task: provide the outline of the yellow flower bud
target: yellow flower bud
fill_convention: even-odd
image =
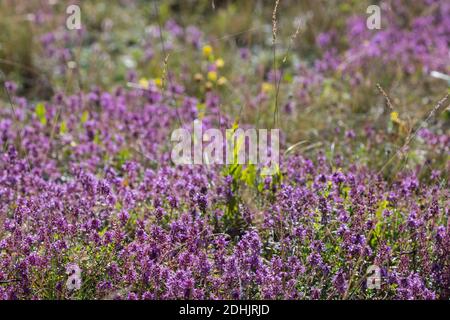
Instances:
[[[141,78],[139,81],[139,84],[142,88],[147,89],[149,85],[149,81],[145,78]]]
[[[267,82],[264,82],[262,85],[261,89],[263,93],[267,93],[271,92],[274,88],[275,87],[271,84]]]
[[[213,81],[211,82],[215,82],[217,79],[217,73],[214,71],[209,71],[207,75],[208,80]]]
[[[224,60],[220,58],[218,59],[217,59],[215,63],[217,67],[218,68],[222,68],[224,65]]]
[[[219,86],[220,85],[224,85],[227,81],[227,80],[226,78],[222,76],[222,77],[219,78],[217,82]]]
[[[391,111],[390,117],[391,121],[397,123],[399,122],[399,119],[398,112],[394,112],[396,111],[392,112]]]
[[[162,87],[162,79],[160,78],[155,78],[154,81],[155,85],[159,87]]]
[[[213,52],[213,48],[209,45],[205,45],[202,49],[203,54],[205,57],[209,57],[212,53]]]

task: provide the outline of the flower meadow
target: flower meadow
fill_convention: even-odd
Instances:
[[[123,0],[112,3],[100,1],[41,1],[5,1],[0,3],[0,62],[2,90],[0,104],[0,299],[284,299],[450,299],[450,223],[449,218],[450,126],[449,91],[450,57],[450,2],[434,0],[381,1],[381,29],[367,29],[367,1],[254,1],[151,1]],[[189,131],[194,120],[201,120],[202,128],[235,128],[280,129],[280,157],[275,174],[263,175],[264,164],[228,164],[174,165],[170,135],[178,127]],[[81,9],[81,30],[68,30],[66,6],[76,3]],[[370,286],[368,269],[374,265],[379,272],[379,287]]]

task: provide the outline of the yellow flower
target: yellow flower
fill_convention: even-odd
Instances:
[[[209,45],[205,45],[202,49],[203,54],[205,57],[209,57],[212,53],[213,52],[213,48]]]
[[[392,113],[391,111],[390,117],[391,121],[397,123],[399,122],[399,119],[398,112],[393,111]]]
[[[156,86],[161,87],[162,87],[162,79],[160,78],[156,78],[153,80]]]
[[[148,79],[144,78],[142,78],[139,80],[139,84],[142,88],[147,89],[149,85],[149,83]]]
[[[217,79],[217,73],[214,71],[209,71],[207,75],[208,80],[215,82]]]
[[[217,80],[218,85],[224,85],[227,81],[227,79],[225,77],[221,76],[218,80],[218,82]]]
[[[215,63],[217,67],[218,68],[222,68],[224,65],[224,60],[222,58],[218,58],[220,59],[217,59]]]
[[[264,82],[262,85],[261,89],[263,93],[267,93],[271,92],[274,88],[273,84],[267,83],[269,82]]]

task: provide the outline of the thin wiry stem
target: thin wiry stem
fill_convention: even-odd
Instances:
[[[390,158],[389,158],[379,171],[378,174],[382,173],[389,163],[404,151],[406,147],[410,144],[412,140],[414,140],[419,132],[430,120],[430,119],[436,115],[437,111],[441,109],[441,108],[447,100],[450,94],[446,94],[446,96],[440,100],[438,102],[430,112],[424,121],[421,122],[421,123],[416,130],[406,138],[405,142],[402,147],[400,147],[398,151]]]
[[[273,68],[275,73],[275,77],[274,82],[277,89],[275,94],[275,105],[273,119],[273,124],[274,128],[277,125],[278,121],[278,97],[279,87],[277,88],[277,71],[276,54],[276,50],[277,28],[277,13],[279,2],[281,0],[276,0],[274,8],[272,15],[272,36],[273,58]]]
[[[376,83],[377,88],[384,97],[386,101],[386,103],[390,110],[392,111],[394,110],[393,105],[389,97],[385,91],[378,82],[377,85]]]
[[[165,58],[164,63],[164,72],[167,72],[167,76],[169,84],[169,92],[171,93],[171,97],[178,121],[179,121],[179,125],[182,126],[183,124],[177,108],[173,93],[172,92],[173,84],[172,86],[171,75],[169,69],[168,58],[168,54],[166,53],[165,44],[162,32],[162,28],[159,13],[159,9],[157,5],[156,0],[153,1],[157,24],[158,22],[159,33],[162,49],[163,54]],[[163,86],[163,92],[165,91]]]
[[[23,142],[22,131],[23,133],[23,126],[19,125],[20,121],[16,113],[16,110],[9,91],[4,82],[3,86],[7,96],[11,109],[13,113],[13,117],[15,118],[16,123],[19,128],[18,136],[19,140],[19,146],[21,146]],[[25,158],[28,166],[28,171],[31,171],[31,163],[30,163],[28,151],[24,145]],[[2,74],[3,76],[3,71]]]

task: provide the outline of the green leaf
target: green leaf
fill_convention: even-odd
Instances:
[[[377,239],[379,239],[381,237],[382,227],[384,222],[383,219],[383,211],[389,206],[389,202],[388,200],[384,200],[379,203],[378,208],[376,212],[377,223],[375,226],[374,234],[376,238]]]
[[[95,133],[94,139],[94,143],[97,145],[101,145],[101,141],[100,134],[98,131]]]
[[[121,150],[117,153],[117,164],[119,168],[131,157],[131,154],[129,150],[125,148]]]
[[[43,126],[47,124],[46,113],[46,109],[44,103],[41,102],[37,104],[35,109],[35,113],[37,117]]]
[[[59,130],[61,135],[65,134],[66,132],[67,134],[67,125],[65,121],[62,121],[60,125],[60,130]]]
[[[81,123],[83,124],[87,122],[89,118],[89,113],[87,110],[83,112],[81,118]]]
[[[241,178],[247,185],[251,187],[255,186],[256,182],[256,166],[253,164],[249,164],[242,172]]]

